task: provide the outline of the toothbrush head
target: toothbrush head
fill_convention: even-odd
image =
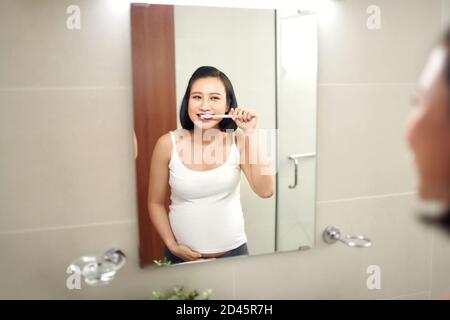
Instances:
[[[211,114],[202,114],[201,113],[200,118],[205,119],[212,119],[214,116]]]
[[[201,114],[199,117],[202,119],[218,119],[233,118],[233,115],[223,114]]]

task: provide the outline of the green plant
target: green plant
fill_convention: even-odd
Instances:
[[[212,294],[212,290],[211,289],[207,289],[199,296],[198,290],[194,289],[190,291],[192,292],[187,293],[184,291],[184,287],[182,286],[177,286],[173,288],[173,292],[171,295],[167,295],[163,293],[155,291],[153,292],[152,297],[153,300],[209,300]]]
[[[168,260],[167,257],[162,258],[164,259],[158,260],[154,260],[154,264],[155,263],[157,267],[162,267],[171,265],[171,261]]]

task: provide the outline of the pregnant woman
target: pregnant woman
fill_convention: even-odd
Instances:
[[[182,128],[168,133],[160,137],[155,146],[151,162],[148,202],[150,218],[165,245],[165,256],[173,263],[203,259],[228,257],[248,254],[247,241],[244,226],[244,218],[240,201],[240,186],[241,170],[243,171],[253,191],[263,198],[271,197],[274,191],[274,178],[270,162],[263,156],[256,132],[257,114],[252,110],[238,107],[232,84],[226,75],[214,67],[205,66],[197,69],[190,78],[180,109],[180,121]],[[168,215],[164,205],[167,187],[171,189],[171,201]]]

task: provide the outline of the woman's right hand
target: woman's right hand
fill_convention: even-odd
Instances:
[[[202,255],[199,253],[192,250],[189,247],[182,245],[177,244],[173,246],[168,248],[171,252],[171,253],[185,261],[203,260],[202,259]]]

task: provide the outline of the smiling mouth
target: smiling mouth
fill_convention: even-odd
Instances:
[[[205,114],[197,114],[198,117],[202,120],[212,120],[214,118],[214,114],[210,114],[209,113]]]

